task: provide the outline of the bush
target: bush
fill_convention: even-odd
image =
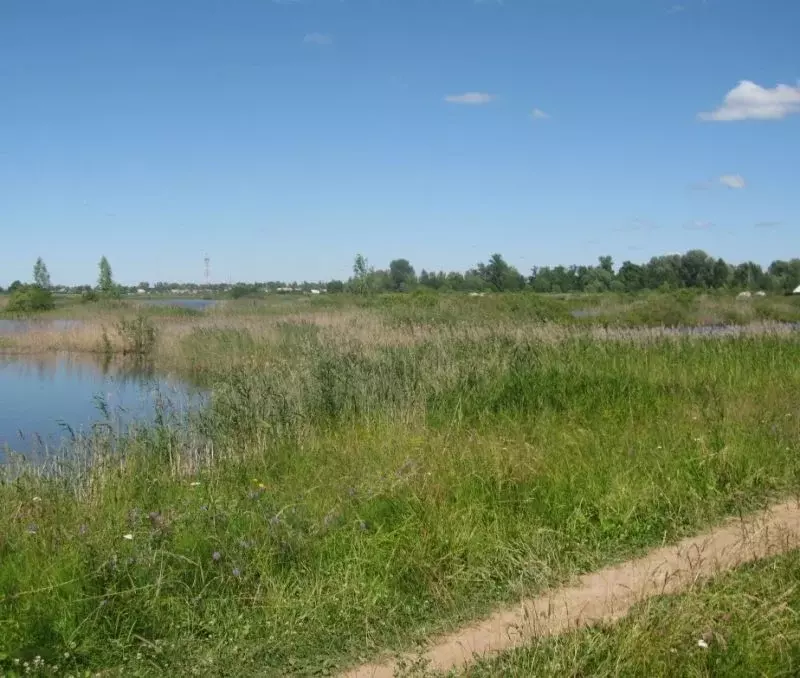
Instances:
[[[81,303],[94,303],[99,301],[99,297],[96,291],[90,289],[86,289],[81,294]]]
[[[36,285],[23,285],[16,288],[11,294],[6,308],[7,312],[26,313],[50,310],[55,307],[52,293],[46,289]]]
[[[130,355],[147,356],[151,354],[155,347],[157,336],[157,331],[150,319],[143,314],[139,314],[131,319],[122,318],[116,325],[116,330],[123,343],[123,354]]]

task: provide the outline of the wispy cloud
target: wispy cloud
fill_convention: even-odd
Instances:
[[[490,94],[482,92],[466,92],[466,93],[455,95],[449,95],[444,98],[445,101],[449,103],[465,105],[484,105],[493,101],[495,97]]]
[[[719,177],[719,183],[729,188],[734,189],[744,189],[746,186],[746,182],[744,178],[738,174],[733,175],[723,175]]]
[[[531,117],[535,120],[540,120],[549,119],[550,115],[538,108],[534,108],[531,112]]]
[[[306,44],[310,44],[324,46],[328,46],[333,44],[333,38],[329,35],[316,32],[305,34],[303,42]]]
[[[751,119],[770,120],[782,119],[792,114],[800,113],[800,87],[796,87],[780,84],[773,88],[764,88],[751,81],[743,80],[733,89],[727,93],[721,106],[710,112],[703,112],[698,115],[699,119],[705,121],[738,121]]]
[[[674,4],[667,10],[667,14],[675,14],[680,13],[686,10],[686,6],[681,4]]]
[[[779,221],[762,221],[755,224],[754,223],[754,227],[758,229],[772,229],[780,227],[783,223]]]

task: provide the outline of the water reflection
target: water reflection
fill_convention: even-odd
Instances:
[[[72,319],[22,319],[0,318],[0,335],[5,334],[16,334],[31,331],[40,331],[44,330],[55,331],[64,331],[79,327],[84,321]]]
[[[37,456],[61,449],[73,436],[89,432],[99,423],[122,432],[132,421],[153,421],[160,407],[166,407],[175,413],[197,406],[203,397],[199,391],[177,377],[157,372],[146,362],[61,354],[13,356],[0,354],[0,462],[8,449]]]

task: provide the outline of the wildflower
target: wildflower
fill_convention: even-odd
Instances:
[[[241,571],[238,567],[234,567],[232,571],[233,576],[238,578],[239,577],[241,576]]]
[[[215,563],[220,561],[222,556],[220,552],[219,551],[215,551],[212,555],[212,559]]]
[[[279,515],[277,514],[270,518],[269,522],[271,526],[277,526],[281,523],[281,519]]]
[[[38,531],[38,526],[33,523],[29,525],[28,524],[27,531],[29,534],[36,534]]]
[[[81,536],[85,536],[88,532],[88,526],[84,524],[81,524],[78,529],[78,534]]]
[[[34,496],[32,499],[32,500],[34,503],[38,503],[41,502],[41,498],[37,496]]]
[[[359,529],[362,531],[368,531],[369,528],[369,524],[365,521],[360,519],[359,524]]]
[[[207,505],[203,505],[199,508],[203,511],[208,511],[208,507]]]
[[[134,538],[132,533],[128,533],[123,535],[123,539],[128,540],[133,540],[133,538]]]
[[[707,641],[701,638],[702,639],[699,639],[697,643],[698,647],[702,648],[703,649],[708,649],[709,645]]]
[[[191,484],[190,482],[190,487],[196,487],[200,486],[201,483],[199,482],[192,482]]]
[[[348,490],[348,496],[352,498],[355,497],[356,493],[356,491],[354,487],[350,487]]]

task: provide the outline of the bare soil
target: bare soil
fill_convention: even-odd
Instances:
[[[775,506],[754,516],[730,520],[712,531],[686,539],[675,545],[659,548],[642,557],[583,576],[573,585],[552,590],[536,598],[522,600],[518,606],[499,610],[489,618],[432,641],[427,650],[384,662],[364,665],[343,674],[343,678],[393,678],[401,665],[422,661],[429,670],[447,671],[464,666],[478,659],[512,649],[538,637],[554,635],[600,623],[609,623],[624,617],[635,604],[652,596],[685,591],[720,572],[748,562],[778,554],[800,547],[800,503],[794,501]]]

